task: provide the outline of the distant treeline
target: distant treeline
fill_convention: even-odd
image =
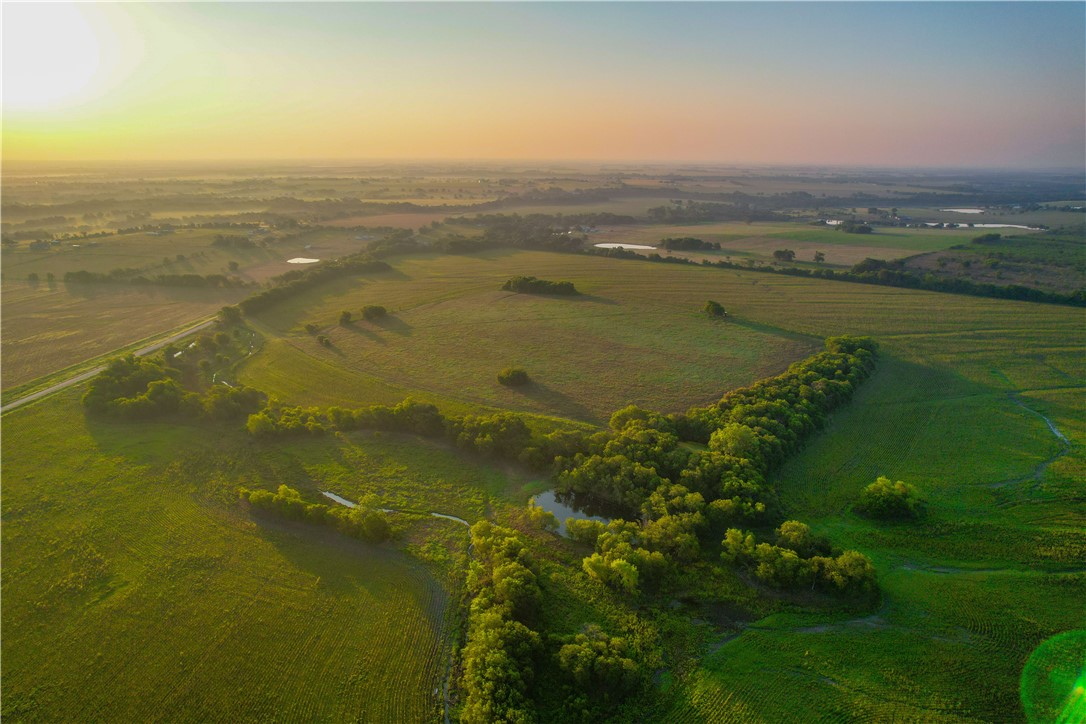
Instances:
[[[659,244],[664,248],[670,250],[720,250],[720,244],[717,242],[707,242],[701,239],[690,237],[683,237],[675,238],[669,237],[660,240]]]
[[[902,262],[865,259],[850,270],[814,269],[797,267],[751,266],[721,260],[714,262],[705,260],[701,262],[681,257],[666,257],[656,254],[643,255],[624,249],[608,249],[588,248],[583,253],[601,256],[661,263],[686,264],[824,279],[995,298],[1077,306],[1086,306],[1086,288],[1067,294],[1048,292],[1020,285],[998,285],[976,282],[962,278],[947,278],[928,273],[921,274],[902,268]]]
[[[779,220],[785,218],[780,215],[758,207],[762,204],[752,201],[740,204],[704,202],[687,199],[683,201],[676,200],[670,205],[665,205],[648,209],[648,219],[654,223],[681,224],[713,221],[742,221],[746,222]]]
[[[154,285],[205,288],[228,288],[249,286],[248,282],[236,277],[229,277],[219,274],[202,275],[196,274],[161,274],[148,277],[138,274],[138,269],[115,269],[107,273],[84,271],[68,271],[63,278],[66,283],[114,283],[121,282],[136,285]]]

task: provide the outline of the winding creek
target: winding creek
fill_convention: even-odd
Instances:
[[[356,508],[357,504],[332,492],[326,491],[320,491],[322,495],[327,497],[335,502],[350,508]],[[459,517],[453,515],[435,512],[428,513],[432,517],[450,520],[461,524],[470,528],[471,524],[467,521]],[[416,511],[406,511],[388,508],[377,508],[381,512],[392,512],[411,513]]]
[[[1030,413],[1039,417],[1045,422],[1049,429],[1061,444],[1061,449],[1054,455],[1040,462],[1030,474],[989,484],[990,488],[999,488],[1032,480],[1040,480],[1046,470],[1055,462],[1069,453],[1071,449],[1071,444],[1069,440],[1055,425],[1048,417],[1023,403],[1015,394],[1011,393],[1007,396],[1013,403]]]

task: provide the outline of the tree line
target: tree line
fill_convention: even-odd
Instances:
[[[308,503],[303,500],[299,491],[282,483],[276,493],[262,490],[239,489],[239,497],[255,508],[270,511],[284,518],[333,528],[347,535],[373,543],[379,543],[391,538],[391,528],[383,511],[379,510],[369,501],[361,501],[354,509],[337,505],[333,506],[316,503]]]

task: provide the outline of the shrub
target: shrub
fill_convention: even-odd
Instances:
[[[383,318],[387,315],[387,310],[385,307],[378,305],[367,305],[362,308],[362,315],[365,320],[372,321]]]
[[[518,368],[505,368],[498,374],[497,378],[499,383],[506,386],[524,386],[530,381],[528,374],[525,370]]]
[[[915,519],[923,516],[925,504],[915,487],[901,481],[893,482],[881,475],[875,482],[867,486],[862,492],[854,509],[860,514],[871,518],[888,519]]]
[[[345,310],[341,312],[339,319],[339,324],[344,325],[350,324],[352,317],[352,312]]]
[[[723,317],[727,316],[725,309],[722,305],[715,301],[710,300],[705,303],[703,310],[704,312],[713,317]]]

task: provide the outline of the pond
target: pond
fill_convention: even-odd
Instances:
[[[625,243],[600,243],[593,245],[597,248],[612,249],[650,250],[653,250],[657,248],[653,246]]]
[[[318,263],[320,259],[309,258],[299,257],[288,259],[287,263],[294,264],[305,264]]]
[[[967,214],[979,214],[984,212],[984,209],[968,208],[953,208],[949,209],[940,209],[940,211],[947,212],[951,212]]]
[[[533,496],[537,505],[555,515],[559,522],[558,534],[566,535],[565,519],[570,518],[593,520],[608,523],[614,518],[624,517],[622,512],[597,500],[592,500],[570,494],[562,494],[552,490]]]
[[[956,227],[960,229],[966,228],[1013,228],[1031,230],[1041,230],[1037,227],[1033,227],[1025,225],[996,223],[972,223],[968,224],[962,224]],[[938,222],[928,222],[926,226],[936,226]]]

